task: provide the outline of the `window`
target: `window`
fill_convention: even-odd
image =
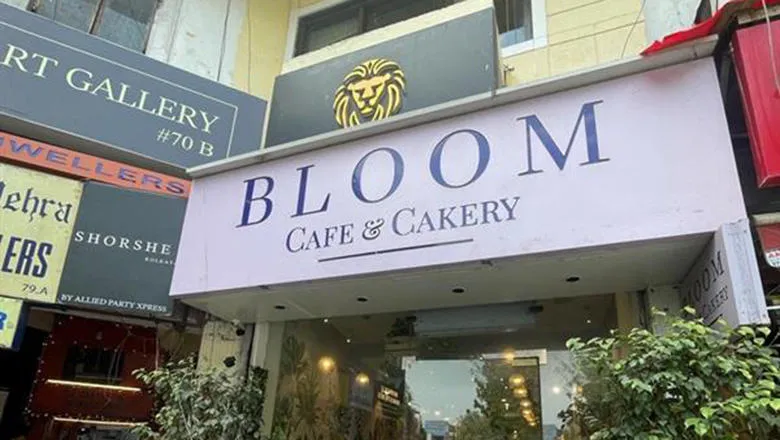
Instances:
[[[299,55],[319,49],[351,37],[358,35],[418,16],[452,4],[459,0],[353,0],[318,13],[307,15],[300,19],[295,49],[295,55]]]
[[[114,385],[121,382],[124,364],[124,352],[104,349],[84,348],[73,344],[68,350],[64,365],[62,378],[65,380],[106,384],[110,384]]]
[[[499,34],[500,45],[502,48],[518,44],[533,39],[533,31],[531,7],[531,0],[494,0],[496,11],[496,16]]]
[[[32,11],[65,25],[89,33],[96,35],[132,50],[143,52],[146,47],[151,26],[156,9],[158,0],[32,0],[30,7]]]
[[[387,26],[454,4],[463,0],[349,0],[322,11],[305,15],[299,20],[297,34],[295,38],[294,56],[317,50],[354,36]],[[539,23],[540,32],[536,32],[532,23],[534,14],[544,18],[543,0],[494,0],[501,48],[517,45],[535,39],[535,33],[544,34],[545,23]],[[532,11],[532,3],[541,3],[540,11]]]

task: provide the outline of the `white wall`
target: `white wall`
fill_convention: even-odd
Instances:
[[[25,9],[29,3],[30,0],[0,0],[0,3],[8,4],[9,5],[20,8]]]
[[[648,41],[655,41],[673,32],[692,26],[694,22],[697,10],[701,0],[645,0],[645,30]]]
[[[147,50],[147,55],[158,60],[213,80],[232,85],[239,34],[247,11],[246,0],[166,0],[160,3],[152,29]]]

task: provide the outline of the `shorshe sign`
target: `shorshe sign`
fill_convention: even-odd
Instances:
[[[58,302],[100,308],[145,315],[152,314],[167,314],[170,310],[169,291],[185,208],[186,200],[178,197],[163,196],[91,182],[85,185],[81,206],[72,237],[67,261],[63,273]]]

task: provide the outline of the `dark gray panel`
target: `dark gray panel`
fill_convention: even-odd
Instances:
[[[267,133],[267,146],[273,146],[338,129],[340,128],[334,116],[333,103],[336,90],[350,71],[362,62],[379,57],[396,62],[404,72],[406,83],[401,112],[419,109],[496,89],[498,83],[496,41],[493,9],[490,8],[389,41],[305,68],[278,76],[275,82]]]
[[[0,4],[0,89],[2,93],[1,115],[27,121],[160,162],[183,168],[199,165],[260,148],[266,103],[261,99],[157,61],[104,40],[69,28],[35,14]]]
[[[170,197],[123,189],[88,181],[85,185],[59,288],[58,302],[68,304],[102,308],[141,314],[167,314],[170,310],[169,290],[186,204],[184,199]]]

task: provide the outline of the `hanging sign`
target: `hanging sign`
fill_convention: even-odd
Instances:
[[[780,44],[768,45],[767,38],[780,42],[780,21],[772,21],[738,29],[734,34],[733,44],[736,70],[743,99],[745,117],[755,165],[759,188],[780,186],[780,100],[779,79],[774,77],[777,69],[772,64],[780,61]]]
[[[60,279],[79,205],[82,189],[81,182],[0,163],[0,294],[32,301],[51,303],[55,301]]]

